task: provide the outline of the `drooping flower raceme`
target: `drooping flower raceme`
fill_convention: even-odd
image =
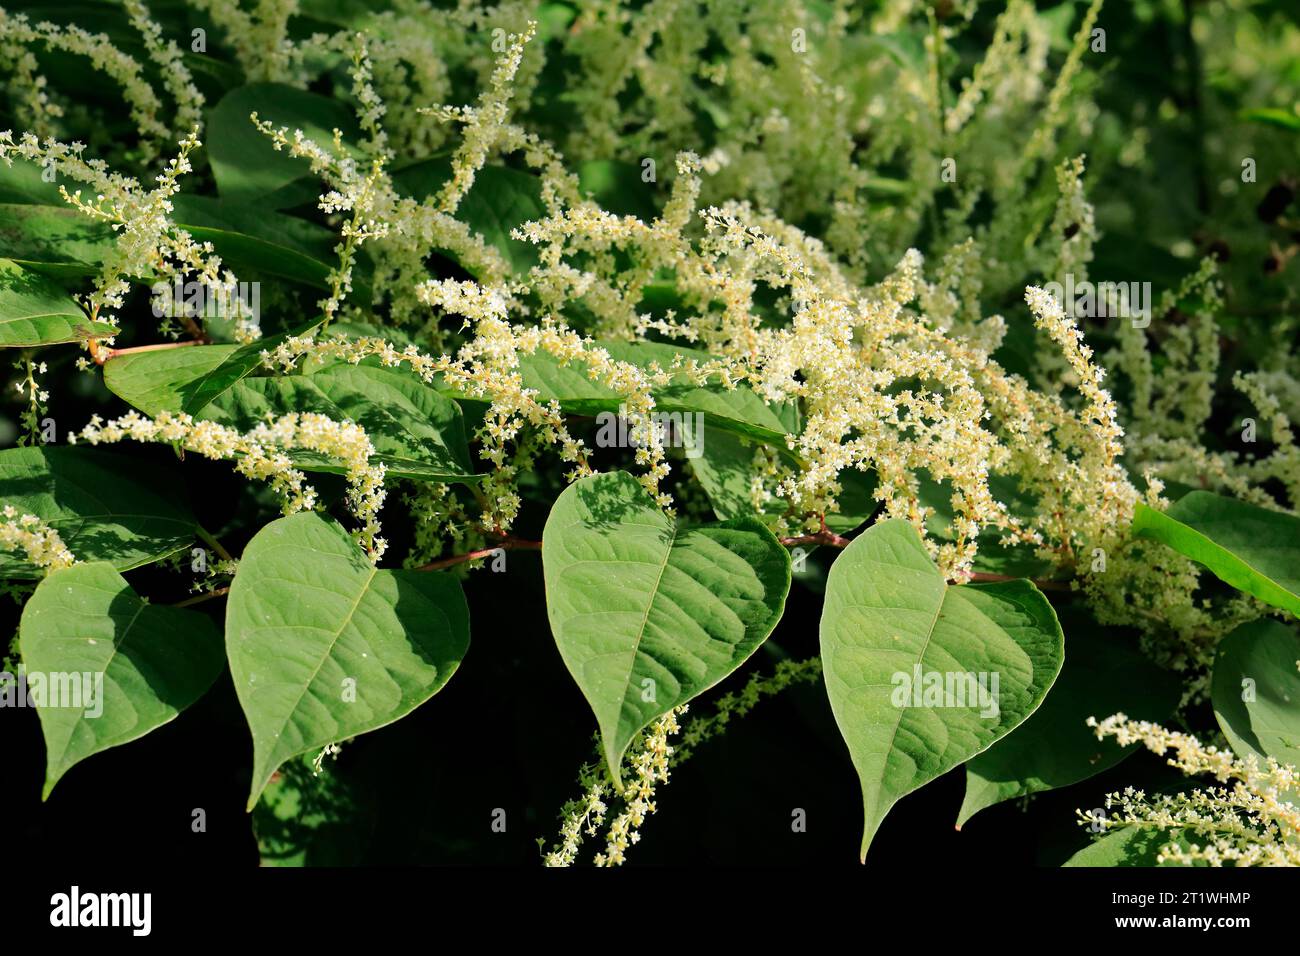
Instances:
[[[134,412],[106,422],[96,415],[84,429],[68,437],[71,444],[80,441],[93,445],[128,440],[174,444],[210,459],[233,461],[236,471],[250,478],[269,481],[281,498],[285,515],[313,508],[317,501],[316,493],[286,452],[296,449],[320,453],[346,467],[349,505],[362,523],[358,539],[376,563],[387,546],[379,535],[378,515],[385,497],[383,464],[371,464],[374,448],[362,427],[350,422],[337,422],[319,413],[292,413],[257,425],[246,433],[211,421],[193,419],[189,414],[164,412],[151,419]]]

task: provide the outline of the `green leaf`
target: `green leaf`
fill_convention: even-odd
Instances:
[[[0,347],[24,347],[57,344],[113,335],[116,331],[112,326],[90,320],[72,297],[51,279],[26,270],[10,260],[0,258]]]
[[[1193,491],[1162,513],[1139,502],[1132,527],[1135,534],[1155,539],[1204,566],[1229,585],[1300,617],[1300,518],[1203,491]]]
[[[1163,846],[1174,843],[1186,850],[1190,845],[1179,831],[1169,831],[1133,826],[1108,832],[1090,845],[1077,852],[1064,863],[1063,867],[1138,867],[1179,866],[1175,863],[1161,864],[1157,863],[1157,855]]]
[[[336,421],[352,421],[364,428],[376,450],[375,461],[386,464],[389,477],[428,481],[476,481],[470,459],[460,410],[456,403],[406,371],[342,363],[323,368],[311,374],[243,379],[203,410],[202,417],[245,431],[268,418],[295,412],[321,413]],[[295,462],[308,470],[342,472],[341,465],[316,454],[294,453]]]
[[[426,701],[445,685],[463,658],[469,643],[468,609],[458,581],[447,573],[383,570],[373,567],[345,529],[310,511],[277,520],[263,527],[246,547],[229,593],[225,634],[227,654],[236,691],[253,735],[254,754],[250,810],[278,766],[292,757],[392,723]]]
[[[1275,108],[1255,108],[1242,111],[1239,115],[1243,121],[1252,122],[1284,129],[1295,132],[1300,132],[1300,116],[1291,111]]]
[[[756,449],[755,443],[750,439],[706,424],[700,429],[695,429],[692,422],[689,427],[688,461],[690,470],[707,495],[717,518],[723,520],[755,513],[750,492]],[[773,513],[780,514],[784,509],[784,503],[774,499],[767,504]]]
[[[1133,753],[1136,747],[1121,748],[1111,741],[1099,741],[1086,724],[1087,719],[1123,712],[1136,719],[1160,722],[1170,715],[1180,699],[1180,684],[1176,676],[1155,666],[1136,646],[1136,635],[1127,635],[1099,625],[1086,612],[1062,612],[1064,630],[1069,636],[1069,650],[1061,674],[1040,708],[1023,724],[967,763],[966,795],[958,816],[958,828],[980,810],[1012,798],[1072,785],[1111,768]]]
[[[825,679],[832,709],[860,777],[865,819],[862,860],[885,815],[897,800],[982,751],[1023,722],[1038,707],[1060,671],[1064,654],[1062,633],[1051,605],[1029,581],[955,587],[947,585],[915,529],[901,518],[877,523],[851,543],[831,566],[820,630]],[[926,693],[936,679],[952,685],[953,696],[930,698]],[[966,691],[979,679],[986,680],[986,694]],[[913,690],[921,695],[922,706],[914,706]]]
[[[116,236],[109,223],[89,219],[79,211],[63,206],[4,203],[0,205],[0,254],[27,268],[57,279],[69,279],[95,275],[110,250]]]
[[[511,238],[511,230],[525,222],[542,218],[547,214],[541,199],[541,182],[535,175],[499,166],[486,166],[477,171],[474,184],[462,199],[455,213],[456,218],[465,223],[502,254],[515,272],[525,274],[539,259],[534,244]],[[394,172],[394,184],[400,193],[418,199],[434,196],[451,177],[451,166],[449,157],[436,157],[406,166]]]
[[[755,518],[743,518],[716,525],[687,528],[667,517],[631,474],[615,472],[585,478],[566,488],[554,504],[544,530],[542,554],[549,621],[562,659],[594,711],[603,741],[604,755],[621,789],[620,764],[630,741],[649,723],[711,687],[741,666],[768,636],[782,614],[791,579],[789,556],[774,536]]]
[[[19,512],[33,514],[55,529],[72,553],[82,561],[106,560],[120,571],[159,561],[193,544],[196,523],[191,513],[179,500],[183,481],[175,469],[158,467],[156,462],[84,447],[41,447],[16,448],[0,451],[0,503],[13,505]],[[0,551],[0,578],[37,578],[45,573],[13,554]]]
[[[257,111],[260,120],[291,129],[301,129],[308,137],[324,148],[332,148],[333,129],[343,130],[345,142],[356,137],[357,127],[353,114],[341,101],[278,83],[255,83],[236,88],[223,97],[209,113],[206,141],[208,155],[221,197],[246,202],[256,201],[311,172],[307,160],[290,157],[286,151],[277,151],[270,140],[253,125],[249,115]]]
[[[272,351],[291,336],[304,336],[320,323],[318,319],[290,332],[262,338],[239,347],[228,355],[217,365],[183,388],[184,400],[180,410],[197,417],[205,407],[223,395],[240,381],[263,367],[262,352]]]
[[[1218,723],[1235,754],[1242,757],[1253,754],[1263,763],[1270,757],[1300,769],[1300,638],[1289,628],[1275,621],[1261,619],[1241,625],[1223,639],[1218,646],[1211,684],[1211,699]]]
[[[704,490],[719,520],[756,513],[751,496],[751,487],[757,443],[752,439],[705,423],[698,435],[691,417],[683,422],[690,435],[687,458],[691,472]],[[878,504],[873,495],[876,485],[875,472],[863,472],[847,468],[839,477],[842,490],[838,500],[839,511],[825,514],[826,528],[840,535],[851,532],[866,522],[877,509]],[[766,502],[760,517],[780,516],[786,509],[786,502],[773,497]]]
[[[181,195],[175,198],[174,219],[199,242],[210,242],[225,264],[244,280],[250,275],[262,275],[302,283],[318,289],[329,289],[328,275],[338,259],[332,249],[338,240],[330,230],[311,222],[261,208],[213,198]],[[369,293],[362,283],[355,283],[358,295]]]
[[[197,612],[144,602],[108,562],[91,562],[52,572],[38,586],[23,610],[20,627],[20,647],[30,686],[35,674],[46,675],[46,703],[37,707],[47,750],[47,768],[43,796],[47,796],[60,778],[75,764],[101,751],[135,740],[170,720],[201,697],[223,669],[220,634],[209,618]],[[56,706],[51,694],[56,686],[69,687],[68,679],[78,686],[72,697],[63,697]]]
[[[40,205],[61,206],[63,202],[57,182],[47,181],[48,172],[38,163],[18,157],[10,157],[15,160],[11,163],[0,163],[0,203],[23,205]]]
[[[103,367],[104,383],[111,391],[148,416],[155,417],[162,411],[179,412],[208,376],[242,347],[234,344],[220,344],[131,353],[110,358]]]
[[[474,480],[461,415],[454,402],[410,375],[365,362],[360,365],[303,363],[312,375],[249,378],[262,367],[261,351],[275,348],[287,335],[264,338],[245,346],[219,345],[136,353],[113,358],[105,366],[105,382],[112,391],[151,417],[162,411],[183,412],[243,429],[250,428],[266,416],[296,411],[318,411],[338,420],[351,419],[366,428],[379,453],[376,459],[389,465],[392,476],[426,480]],[[305,454],[300,463],[311,470],[339,472],[338,464]],[[314,328],[314,323],[292,334],[302,335]]]
[[[786,431],[781,419],[756,393],[743,385],[729,390],[719,384],[697,385],[678,374],[669,384],[653,390],[658,411],[671,414],[702,414],[707,425],[784,448]],[[618,393],[591,379],[581,361],[563,365],[547,352],[519,356],[520,371],[527,388],[537,389],[539,401],[557,401],[563,410],[571,414],[594,415],[604,412],[617,412],[624,399]],[[654,364],[667,371],[676,356],[703,362],[712,357],[702,352],[649,342],[623,343],[598,343],[616,360],[647,368]]]

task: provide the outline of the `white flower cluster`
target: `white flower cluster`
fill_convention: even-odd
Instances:
[[[14,506],[6,504],[0,510],[0,549],[8,551],[22,551],[34,566],[52,571],[70,566],[77,562],[56,531],[35,515],[19,512]]]
[[[253,479],[267,480],[282,498],[285,515],[316,507],[316,493],[286,452],[297,449],[321,454],[345,467],[348,484],[348,503],[362,524],[358,538],[374,562],[378,562],[387,545],[379,535],[378,515],[385,499],[384,465],[370,463],[375,451],[363,428],[351,422],[338,422],[318,413],[292,413],[258,425],[244,433],[212,421],[196,420],[187,414],[164,412],[151,419],[133,412],[105,423],[97,414],[81,432],[69,435],[69,444],[82,441],[95,445],[126,440],[172,444],[214,460],[231,460],[239,473]]]
[[[178,135],[202,130],[205,99],[195,84],[180,49],[173,40],[164,39],[162,27],[152,19],[147,5],[141,0],[124,0],[124,7],[131,23],[141,35],[150,59],[156,66],[162,83],[173,100],[175,109],[171,129]]]
[[[436,206],[442,212],[453,213],[474,182],[476,173],[496,145],[509,114],[508,102],[513,90],[513,82],[523,57],[524,47],[535,34],[536,24],[531,22],[523,34],[509,36],[507,51],[499,60],[487,90],[476,107],[444,107],[435,113],[442,121],[463,123],[462,139],[452,159],[452,177],[437,195]]]
[[[1300,866],[1300,808],[1294,801],[1300,782],[1298,769],[1270,758],[1263,767],[1253,754],[1241,760],[1230,752],[1202,744],[1195,737],[1168,730],[1150,722],[1129,720],[1122,712],[1102,720],[1088,719],[1098,739],[1113,737],[1121,747],[1140,742],[1156,754],[1174,751],[1167,763],[1188,775],[1208,774],[1227,786],[1210,787],[1179,794],[1150,796],[1132,787],[1106,797],[1107,816],[1079,812],[1081,822],[1107,831],[1129,827],[1146,827],[1166,832],[1171,840],[1159,850],[1158,862],[1184,865],[1237,866]]]
[[[651,798],[658,784],[667,782],[669,770],[688,760],[700,744],[724,732],[732,721],[748,714],[759,701],[795,685],[818,680],[823,672],[820,657],[805,661],[781,661],[771,675],[754,674],[740,691],[721,696],[712,713],[687,719],[684,730],[677,726],[686,708],[679,708],[650,726],[624,762],[637,773],[636,782],[628,785],[622,795],[615,794],[610,777],[599,757],[600,749],[597,737],[597,760],[582,767],[578,778],[583,795],[565,804],[560,813],[560,831],[557,844],[543,856],[544,865],[561,867],[574,865],[584,837],[596,837],[605,823],[610,808],[606,800],[624,799],[628,807],[611,821],[606,850],[595,858],[596,865],[619,865],[626,860],[626,849],[640,839],[637,830],[654,808]],[[670,747],[667,734],[681,732],[680,742]]]
[[[212,301],[235,304],[239,338],[250,340],[260,335],[256,317],[245,314],[234,273],[224,270],[210,243],[200,243],[171,220],[172,198],[180,191],[179,178],[193,169],[188,156],[201,144],[193,131],[180,142],[179,152],[156,178],[156,188],[145,190],[135,179],[110,172],[102,159],[83,160],[84,144],[66,144],[53,140],[41,141],[28,132],[15,141],[10,130],[0,133],[0,159],[10,166],[15,158],[50,167],[74,181],[88,184],[95,192],[94,199],[83,199],[81,189],[70,192],[60,185],[60,191],[66,201],[91,218],[109,223],[117,234],[114,245],[101,266],[95,290],[88,296],[88,305],[96,320],[117,324],[113,311],[121,308],[131,287],[131,278],[148,277],[170,284],[188,275],[212,292]]]
[[[75,25],[63,27],[47,21],[32,24],[24,14],[9,14],[0,9],[0,41],[7,47],[41,45],[47,49],[85,56],[94,68],[105,73],[120,85],[123,98],[130,108],[132,120],[141,134],[140,148],[146,162],[157,156],[160,145],[173,137],[172,133],[158,117],[163,105],[144,75],[141,64],[128,54],[117,48],[106,34],[93,34]],[[48,118],[53,116],[43,95],[44,82],[37,83],[34,72],[29,66],[27,73],[34,87],[28,98],[29,103]],[[137,26],[157,28],[147,17],[147,11],[141,3],[130,13]],[[154,33],[145,32],[146,44],[152,52],[162,49]],[[189,85],[181,109],[194,109],[195,103],[188,91],[194,88]],[[177,79],[177,89],[185,88],[185,79]]]
[[[257,0],[252,13],[244,11],[238,3],[231,0],[190,0],[191,5],[207,14],[224,34],[229,42],[239,48],[244,71],[250,81],[275,81],[284,79],[294,54],[293,45],[288,38],[288,20],[299,12],[299,0]]]
[[[640,841],[640,829],[649,815],[655,812],[656,805],[653,799],[657,786],[669,780],[669,767],[674,748],[669,743],[670,737],[680,731],[678,718],[686,713],[688,708],[683,704],[654,721],[641,736],[636,747],[626,760],[634,775],[625,783],[623,792],[624,808],[610,823],[604,852],[596,854],[592,861],[598,867],[620,866],[625,861],[627,848]]]
[[[596,837],[605,821],[609,807],[605,800],[614,791],[602,764],[598,761],[582,766],[579,777],[579,783],[583,791],[582,796],[565,804],[560,813],[560,833],[557,845],[543,856],[543,865],[550,867],[568,867],[575,863],[584,837]],[[543,837],[538,843],[544,849],[545,842]]]

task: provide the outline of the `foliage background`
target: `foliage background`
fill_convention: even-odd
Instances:
[[[536,863],[536,838],[553,836],[555,809],[573,793],[573,769],[590,754],[591,714],[570,683],[549,637],[538,555],[511,553],[508,574],[474,574],[466,583],[476,645],[450,686],[403,721],[350,743],[321,778],[291,767],[274,793],[318,811],[280,822],[264,803],[252,820],[263,848],[243,811],[250,757],[245,726],[227,674],[181,719],[105,758],[84,763],[41,804],[42,744],[34,711],[0,710],[7,774],[0,794],[18,858],[90,847],[123,859],[171,860],[189,865],[283,859],[311,863]],[[1221,259],[1226,290],[1222,383],[1275,350],[1295,348],[1297,263],[1271,261],[1300,236],[1259,220],[1255,209],[1270,185],[1300,176],[1300,118],[1293,109],[1300,86],[1300,8],[1291,2],[1137,0],[1105,6],[1108,53],[1085,81],[1101,111],[1088,149],[1099,232],[1093,276],[1152,282],[1157,292],[1175,285],[1205,252]],[[643,833],[636,863],[848,863],[861,811],[856,783],[821,687],[797,687],[765,703],[678,771]],[[1143,783],[1153,788],[1175,777],[1145,752],[1074,789],[990,808],[957,833],[952,829],[964,781],[961,768],[899,804],[873,849],[868,865],[885,868],[917,862],[1058,864],[1088,841],[1073,819],[1074,808],[1118,786]],[[186,493],[233,549],[244,545],[258,494],[221,464],[188,463]],[[818,554],[793,590],[785,618],[759,655],[760,667],[783,654],[800,660],[814,654],[826,555]],[[72,355],[50,353],[50,380],[68,384],[52,392],[48,415],[70,425],[121,407],[96,378],[72,374]],[[112,4],[7,4],[9,11],[124,34],[120,16]],[[567,124],[561,95],[573,75],[556,56],[540,79],[530,123],[561,134]],[[987,47],[999,4],[980,3],[957,51],[967,69]],[[112,115],[113,91],[70,63],[57,80]],[[1060,27],[1050,62],[1059,64],[1084,5],[1039,3]],[[151,12],[169,31],[182,36],[205,17],[177,2],[155,2]],[[1244,410],[1228,389],[1220,388],[1210,431],[1228,438]],[[232,78],[216,59],[198,79],[212,105]],[[344,22],[356,3],[305,2],[308,17]],[[168,570],[152,567],[133,576],[140,591],[178,587]],[[545,503],[529,499],[517,531],[539,538]],[[0,446],[16,441],[21,405],[0,409]],[[1290,112],[1293,124],[1252,122],[1242,111],[1268,107]],[[385,528],[398,554],[406,546],[393,495]],[[1257,159],[1261,182],[1252,188],[1239,182],[1240,157]],[[208,811],[208,832],[192,835],[187,821],[196,806]],[[808,833],[790,833],[790,809],[807,809]],[[492,833],[489,815],[498,806],[508,811],[507,833]],[[1100,355],[1110,333],[1100,326],[1086,330]],[[3,606],[5,634],[16,629],[17,604]],[[565,4],[545,4],[547,16],[565,20]],[[1133,158],[1125,152],[1138,136],[1147,143]],[[907,28],[922,37],[927,23],[918,17]],[[163,462],[165,449],[134,450]],[[708,144],[680,143],[704,153]],[[17,124],[0,114],[0,129]]]

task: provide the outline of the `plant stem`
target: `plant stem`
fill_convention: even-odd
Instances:
[[[216,537],[201,526],[196,526],[196,532],[198,537],[212,548],[221,559],[229,561],[234,560],[232,556]]]
[[[485,558],[501,550],[540,550],[543,542],[517,538],[507,535],[495,546],[436,560],[415,569],[421,571],[439,570],[469,561]],[[779,538],[780,543],[787,548],[805,544],[822,545],[842,549],[850,544],[851,540],[826,529],[823,520],[823,530],[814,534]],[[1004,582],[1022,579],[1012,576],[981,572],[974,572],[970,578],[970,582]],[[1068,582],[1030,579],[1033,584],[1043,590],[1065,591],[1069,589]]]
[[[805,544],[824,545],[843,549],[850,544],[850,540],[825,529],[820,532],[813,534],[791,537],[786,537],[779,539],[782,546],[791,547]]]
[[[980,572],[973,572],[970,578],[970,583],[991,582],[1005,582],[1026,579],[1008,575]],[[1068,582],[1037,579],[1028,579],[1037,587],[1042,590],[1064,591],[1069,590]]]
[[[172,605],[174,607],[186,607],[201,603],[205,601],[226,595],[230,590],[229,586],[221,588],[185,599]]]
[[[113,358],[123,355],[136,353],[172,349],[204,344],[196,340],[186,340],[188,341],[173,342],[131,347],[122,349],[115,349],[99,350],[94,356],[96,363],[100,365]]]
[[[437,560],[421,566],[415,569],[421,571],[430,571],[439,570],[469,561],[491,556],[498,551],[507,550],[540,550],[542,546],[541,542],[506,536],[500,543],[493,547],[478,550]]]

